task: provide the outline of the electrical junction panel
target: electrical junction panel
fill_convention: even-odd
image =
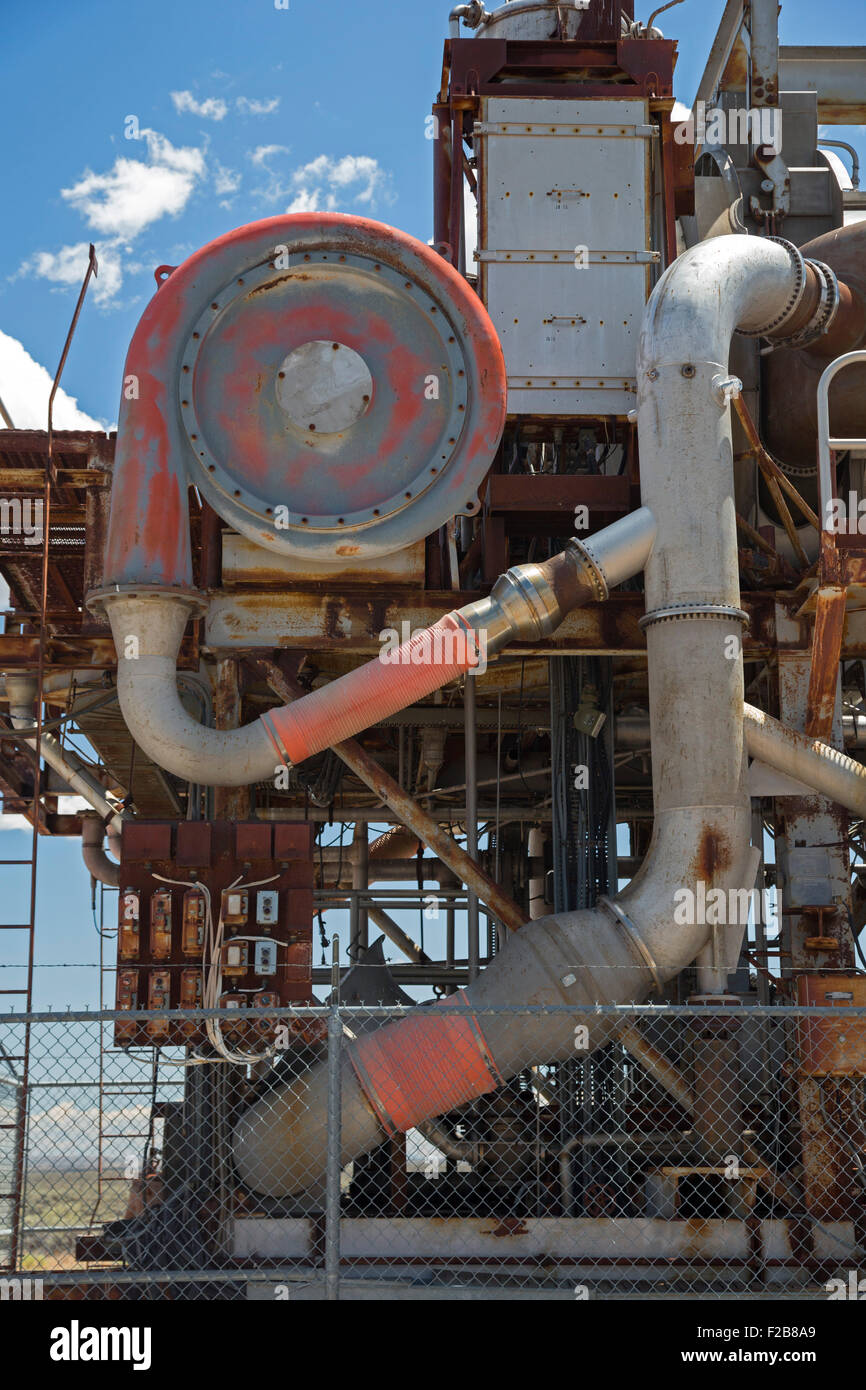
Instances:
[[[123,889],[119,897],[117,1008],[123,1012],[202,1008],[205,957],[221,931],[219,963],[222,980],[221,1004],[238,1011],[229,1031],[240,1046],[267,1048],[275,1022],[245,1017],[250,1008],[312,1003],[313,866],[311,826],[248,822],[127,822],[123,826],[121,856]],[[157,1019],[120,1022],[115,1027],[116,1045],[200,1045],[206,1040],[201,1022]]]
[[[479,289],[502,343],[508,377],[508,415],[559,416],[624,416],[636,406],[635,364],[640,327],[651,284],[651,270],[661,259],[651,242],[650,185],[658,134],[645,100],[580,101],[489,97],[481,101],[481,118],[473,128],[479,171]]]

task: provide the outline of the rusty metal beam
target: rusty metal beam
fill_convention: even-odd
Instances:
[[[111,483],[111,474],[100,470],[63,468],[56,469],[58,484],[63,487],[83,488],[98,487],[109,487]],[[44,473],[43,469],[23,468],[0,468],[0,487],[7,491],[22,490],[32,490],[41,487],[44,481]]]
[[[493,913],[509,930],[517,930],[525,923],[525,913],[469,856],[381,767],[354,738],[333,745],[333,750],[346,764],[390,809],[398,820],[412,830]],[[257,659],[249,662],[263,677],[277,696],[287,704],[307,693],[299,683],[283,674],[272,662]]]
[[[846,590],[837,586],[823,586],[818,589],[807,699],[806,735],[826,742],[830,742],[834,718],[839,667],[841,657],[846,607]]]

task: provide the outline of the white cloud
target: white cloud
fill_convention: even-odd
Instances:
[[[32,358],[21,342],[0,330],[0,379],[4,404],[17,429],[45,429],[47,424],[47,406],[53,378],[46,369]],[[61,386],[55,396],[53,418],[55,426],[60,429],[91,430],[106,430],[105,423],[95,419],[79,409],[76,399],[68,395]]]
[[[251,99],[241,96],[236,99],[236,109],[243,114],[256,115],[268,115],[274,113],[280,105],[280,98],[276,97],[268,100],[261,100]]]
[[[286,210],[288,213],[322,209],[332,211],[345,204],[374,206],[378,196],[392,202],[388,187],[388,176],[375,159],[368,156],[344,156],[338,160],[322,154],[293,172],[290,185],[295,191],[294,198]]]
[[[219,195],[231,194],[237,191],[241,183],[241,174],[224,166],[217,162],[214,175],[214,191]]]
[[[316,189],[302,189],[294,198],[286,209],[287,214],[291,214],[315,211],[319,210],[320,204],[320,191]]]
[[[83,242],[64,246],[55,252],[37,251],[20,266],[18,275],[28,275],[47,280],[59,285],[81,287],[88,262],[89,243]],[[119,241],[96,243],[98,273],[91,283],[88,292],[97,304],[107,304],[114,298],[121,288],[123,276]]]
[[[189,90],[171,92],[171,98],[177,112],[181,114],[193,114],[202,118],[220,121],[226,116],[228,108],[226,102],[221,98],[208,98],[201,102],[197,101]]]
[[[204,152],[194,147],[176,147],[158,132],[143,128],[141,134],[147,146],[147,162],[125,157],[119,157],[107,173],[97,174],[88,170],[72,188],[61,190],[62,195],[85,219],[90,226],[106,235],[131,239],[152,223],[167,215],[177,216],[183,211],[205,172]]]
[[[265,166],[267,161],[275,155],[279,153],[287,153],[289,148],[278,144],[261,145],[249,153],[249,157],[252,163],[260,167]]]

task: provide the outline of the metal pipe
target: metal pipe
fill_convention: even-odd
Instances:
[[[470,676],[465,680],[464,697],[466,788],[466,847],[469,858],[475,863],[478,858],[478,792],[477,759],[476,690],[475,680]],[[468,935],[467,956],[470,982],[477,978],[480,968],[480,923],[477,894],[470,888],[467,903],[467,931]]]
[[[817,792],[861,817],[866,815],[866,767],[838,750],[818,740],[788,728],[767,714],[749,705],[744,705],[745,736],[749,753],[780,772],[804,783]]]
[[[778,0],[751,0],[750,8],[751,68],[751,104],[757,107],[775,107],[779,100],[779,79]]]
[[[119,835],[124,815],[107,797],[104,788],[92,774],[84,761],[70,748],[64,749],[52,735],[42,731],[39,750],[42,757],[68,784],[73,791],[84,798],[103,819],[104,823]],[[10,705],[10,717],[13,727],[29,743],[31,735],[35,737],[36,725],[35,705],[37,689],[36,679],[33,675],[8,673],[6,677],[6,687]]]
[[[470,0],[470,3],[459,4],[452,8],[449,14],[449,37],[454,38],[460,38],[460,24],[461,18],[467,28],[476,29],[490,17],[485,8],[483,0]]]
[[[706,922],[675,923],[673,908],[683,887],[727,890],[753,886],[755,860],[750,844],[751,813],[743,732],[743,663],[727,654],[739,648],[743,617],[740,608],[728,356],[735,329],[770,337],[798,318],[807,276],[799,252],[765,238],[733,236],[710,240],[686,252],[661,277],[646,308],[637,365],[642,500],[658,522],[658,535],[644,567],[655,812],[652,843],[642,869],[615,900],[602,899],[596,907],[542,918],[516,932],[477,981],[455,997],[364,1035],[348,1047],[344,1064],[343,1152],[346,1159],[365,1152],[391,1134],[487,1093],[527,1066],[573,1056],[575,1023],[585,1023],[593,1050],[611,1039],[616,1024],[590,1010],[595,1002],[640,1001],[692,962],[709,936]],[[302,1080],[272,1093],[243,1115],[234,1132],[234,1156],[245,1185],[267,1194],[284,1195],[302,1189],[324,1158],[319,1120],[326,1101],[324,1071],[314,1067]],[[512,1003],[563,1003],[588,1012],[534,1016],[524,1024],[484,1009]]]
[[[858,152],[854,146],[844,141],[820,137],[817,142],[819,148],[829,147],[834,148],[841,148],[850,154],[852,161],[851,180],[853,190],[859,190],[860,170],[860,164]]]
[[[366,823],[359,822],[355,827],[351,852],[352,868],[352,889],[365,891],[368,887],[368,864],[369,846]],[[350,959],[356,961],[362,959],[368,945],[367,909],[357,896],[353,895],[350,910],[351,920],[349,954]]]
[[[82,836],[82,855],[85,865],[93,878],[107,886],[120,887],[120,864],[109,859],[103,847],[105,831],[100,817],[95,813],[81,816]]]
[[[431,959],[417,944],[413,942],[391,917],[380,906],[368,903],[365,910],[368,917],[403,954],[415,964],[431,964]]]
[[[529,914],[531,921],[545,916],[547,906],[545,893],[546,885],[544,866],[544,854],[547,836],[539,827],[532,827],[529,832],[527,849],[532,869],[532,875],[529,880]]]
[[[177,691],[176,661],[187,620],[203,606],[198,596],[168,591],[104,593],[100,600],[108,616],[118,655],[118,696],[124,719],[137,744],[160,766],[197,785],[242,786],[270,779],[286,765],[293,765],[343,741],[473,669],[516,639],[531,640],[550,635],[572,608],[606,597],[611,586],[639,572],[654,541],[655,523],[649,511],[643,507],[584,542],[572,539],[564,551],[542,564],[525,564],[502,575],[489,596],[450,614],[405,643],[293,703],[268,712],[242,728],[222,730],[203,727],[185,709]]]

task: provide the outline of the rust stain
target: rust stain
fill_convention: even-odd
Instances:
[[[324,635],[333,640],[340,639],[344,636],[339,629],[342,612],[342,604],[339,599],[327,598],[324,607]]]
[[[285,284],[287,280],[309,281],[314,277],[308,272],[297,271],[289,274],[280,275],[248,291],[248,298],[253,298]]]
[[[717,875],[729,868],[731,863],[730,846],[725,838],[709,826],[702,833],[695,859],[696,878],[713,881]]]
[[[506,1238],[528,1234],[528,1228],[523,1218],[517,1217],[502,1217],[492,1229],[483,1231],[482,1234],[491,1235],[497,1238]]]
[[[337,547],[336,554],[343,556],[348,556],[358,554],[361,548],[359,545],[352,545],[346,544]]]

